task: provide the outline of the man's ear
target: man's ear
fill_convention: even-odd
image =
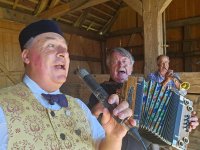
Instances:
[[[24,49],[21,54],[22,59],[25,64],[29,64],[30,63],[29,54],[29,50],[28,49]]]

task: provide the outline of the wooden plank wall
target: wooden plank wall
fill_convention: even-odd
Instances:
[[[20,81],[21,78],[23,74],[24,69],[23,68],[23,64],[21,60],[19,59],[20,57],[20,50],[18,42],[18,38],[19,30],[23,28],[23,25],[18,23],[1,20],[0,23],[0,88],[7,86],[12,85]]]
[[[185,23],[185,25],[176,25],[179,23],[175,23],[170,27],[167,26],[166,34],[167,44],[167,55],[169,55],[171,60],[171,66],[170,68],[179,72],[195,72],[200,71],[200,24],[194,24],[191,22],[189,22],[189,25]],[[125,33],[123,30],[129,30],[133,32],[125,35],[121,35],[117,36],[117,34],[112,37],[108,37],[106,47],[108,49],[121,46],[126,47],[133,50],[132,54],[136,57],[136,63],[134,66],[134,71],[137,73],[143,73],[144,63],[143,55],[144,51],[143,44],[144,42],[142,30],[142,17],[140,16],[129,7],[124,7],[120,12],[120,14],[118,18],[111,28],[111,32],[115,33],[118,31]],[[173,0],[165,11],[167,23],[183,19],[195,17],[200,17],[200,4],[199,0]],[[135,28],[135,30],[131,30],[131,29]],[[137,30],[140,29],[141,31]]]
[[[197,63],[200,59],[200,54],[199,56],[200,49],[199,45],[200,39],[200,24],[189,24],[191,25],[187,25],[180,27],[174,27],[176,28],[167,29],[167,39],[169,47],[167,48],[168,52],[168,54],[173,58],[175,66],[177,67],[173,67],[178,71],[191,71],[195,72],[196,71],[200,71],[200,67]],[[196,17],[200,16],[200,4],[198,0],[173,0],[169,6],[166,11],[166,22],[182,19]]]

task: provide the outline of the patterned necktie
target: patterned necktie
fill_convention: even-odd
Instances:
[[[48,100],[49,104],[54,105],[55,101],[59,106],[64,107],[68,107],[68,102],[64,94],[46,94],[42,93],[41,95],[47,100]]]

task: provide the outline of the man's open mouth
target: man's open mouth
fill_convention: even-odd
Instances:
[[[59,64],[55,66],[57,68],[55,69],[60,69],[65,70],[66,69],[64,64]]]

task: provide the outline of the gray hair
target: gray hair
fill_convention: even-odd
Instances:
[[[32,37],[24,44],[23,49],[27,49],[31,47],[32,43],[33,43],[34,37]]]
[[[131,65],[135,64],[134,63],[134,58],[130,52],[125,49],[121,47],[117,47],[117,48],[112,49],[109,53],[107,57],[106,62],[107,66],[109,67],[112,54],[115,52],[117,52],[121,54],[122,56],[126,57],[131,61]]]
[[[162,54],[158,56],[157,56],[156,60],[158,65],[160,63],[160,59],[164,57],[166,57],[169,61],[169,56]]]

